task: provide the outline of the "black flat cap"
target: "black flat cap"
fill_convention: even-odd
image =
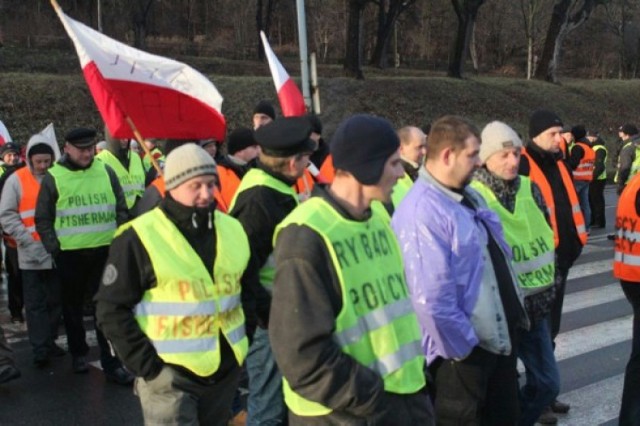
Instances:
[[[20,153],[20,147],[16,144],[12,142],[8,142],[6,143],[0,147],[0,156],[4,157],[3,156],[8,153],[11,152],[18,154]]]
[[[81,128],[77,128],[68,132],[65,136],[65,141],[73,145],[78,148],[86,148],[95,145],[97,142],[96,137],[97,133],[95,129]]]
[[[264,154],[275,157],[286,157],[301,153],[311,153],[315,150],[316,146],[315,142],[309,138],[311,131],[311,126],[307,118],[303,117],[289,117],[285,118],[279,118],[268,124],[258,128],[255,133],[255,139],[262,149]]]

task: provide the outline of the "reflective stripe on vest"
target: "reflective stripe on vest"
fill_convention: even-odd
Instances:
[[[58,194],[58,198],[56,202],[56,216],[54,224],[54,228],[62,250],[71,250],[106,246],[110,244],[117,226],[116,221],[116,197],[113,191],[109,174],[101,161],[93,161],[88,169],[73,171],[57,163],[48,171],[54,179]]]
[[[550,184],[540,168],[525,149],[521,152],[528,160],[530,169],[529,178],[538,185],[541,191],[549,212],[549,216],[554,234],[554,246],[558,248],[559,240],[559,235],[557,227],[557,222],[554,196]],[[556,164],[559,170],[565,190],[568,196],[571,207],[574,225],[576,229],[581,244],[585,245],[587,241],[587,235],[584,217],[581,210],[575,187],[572,180],[566,165],[563,160],[557,160]]]
[[[243,192],[251,188],[258,186],[265,186],[283,194],[290,196],[299,204],[298,194],[290,187],[283,182],[273,177],[261,169],[253,168],[247,172],[243,178],[229,207],[229,211],[231,212],[239,195]],[[273,280],[275,273],[275,263],[271,254],[265,263],[261,268],[259,272],[260,277],[260,281],[263,286],[268,292],[272,291]]]
[[[410,300],[405,280],[400,248],[389,225],[388,215],[380,203],[372,204],[372,215],[369,220],[362,222],[348,220],[335,211],[326,201],[318,197],[313,197],[296,209],[276,228],[274,240],[280,231],[290,224],[305,225],[322,237],[339,280],[342,297],[342,308],[335,320],[334,340],[345,354],[374,371],[383,379],[385,391],[400,394],[408,394],[416,392],[425,386],[425,378],[423,373],[424,361],[419,324]],[[332,410],[319,403],[305,399],[292,390],[285,377],[283,381],[285,400],[290,410],[300,416],[319,416],[329,414]],[[335,247],[343,245],[345,241],[353,242],[352,251],[339,257]]]
[[[505,238],[511,247],[513,258],[513,266],[516,273],[520,287],[529,295],[543,291],[553,285],[555,273],[554,235],[544,216],[533,198],[530,179],[524,176],[519,176],[520,181],[513,213],[506,209],[497,198],[492,190],[480,181],[474,180],[471,185],[482,195],[490,209],[497,213],[501,220]]]
[[[594,177],[595,180],[606,180],[607,176],[607,172],[606,167],[608,156],[608,149],[603,145],[594,145],[593,149],[596,154],[599,150],[603,150],[605,154],[603,161],[604,168],[600,175]]]
[[[145,172],[142,161],[138,155],[129,151],[129,170],[126,169],[118,158],[114,154],[107,150],[102,150],[96,157],[112,168],[116,174],[123,190],[128,208],[132,208],[137,198],[142,196],[144,192]]]
[[[21,220],[27,230],[35,241],[40,241],[40,237],[35,228],[35,209],[38,195],[40,188],[40,184],[31,171],[28,166],[18,169],[15,173],[21,188],[21,197],[19,201],[18,210]]]
[[[182,366],[202,377],[207,377],[216,372],[220,364],[219,335],[224,336],[230,344],[238,364],[242,364],[248,352],[248,340],[245,333],[245,322],[240,300],[240,280],[248,263],[250,254],[247,238],[239,222],[235,219],[216,211],[214,217],[216,240],[216,257],[211,271],[204,265],[199,256],[176,227],[158,207],[118,229],[118,234],[131,227],[136,232],[149,256],[157,282],[156,286],[146,291],[135,309],[135,317],[143,332],[149,337],[160,357],[166,362]]]
[[[580,161],[576,169],[572,172],[575,180],[590,182],[593,180],[593,173],[595,165],[595,151],[590,146],[585,143],[577,141],[575,145],[580,146],[583,150],[583,156]]]
[[[404,176],[400,179],[397,182],[393,189],[392,196],[392,201],[394,208],[398,209],[397,208],[411,188],[413,184],[413,181],[409,175],[405,172]]]
[[[615,277],[622,280],[636,282],[640,282],[640,217],[636,211],[636,200],[640,186],[640,174],[637,174],[627,185],[619,197],[616,214],[615,229],[616,236],[614,248],[615,252],[613,267],[613,272]]]

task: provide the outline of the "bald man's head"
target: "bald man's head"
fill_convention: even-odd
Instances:
[[[407,126],[398,130],[398,136],[400,140],[400,154],[403,160],[413,164],[414,166],[418,167],[422,165],[426,154],[426,141],[427,137],[423,131],[420,128],[412,126]]]

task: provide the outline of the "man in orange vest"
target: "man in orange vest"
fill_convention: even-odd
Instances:
[[[4,231],[2,237],[5,249],[4,258],[4,263],[7,274],[7,281],[8,303],[12,323],[24,323],[24,318],[22,312],[24,307],[22,278],[19,270],[18,255],[15,241]],[[20,158],[20,147],[16,144],[12,142],[8,142],[0,147],[0,192],[8,176],[25,165]]]
[[[54,143],[42,135],[38,134],[31,137],[27,146],[27,165],[12,173],[5,182],[0,200],[0,223],[4,231],[11,236],[17,246],[19,269],[22,278],[24,298],[29,340],[32,346],[34,366],[44,368],[49,364],[51,356],[63,356],[66,352],[54,343],[62,313],[60,301],[60,285],[59,278],[53,264],[52,256],[46,251],[35,228],[34,213],[41,180],[54,161]]]
[[[619,418],[619,424],[625,426],[640,425],[640,361],[640,245],[636,244],[640,230],[640,176],[636,175],[627,185],[621,194],[618,202],[615,227],[616,232],[614,266],[613,271],[616,278],[620,279],[622,289],[633,309],[633,324],[632,351],[626,367]]]
[[[583,213],[588,231],[591,223],[591,211],[589,201],[589,186],[593,179],[595,164],[595,152],[586,136],[586,128],[582,125],[577,125],[572,128],[573,142],[570,146],[569,156],[567,161],[572,171],[575,186],[580,202],[580,207]]]
[[[554,341],[559,332],[566,282],[569,270],[580,254],[587,239],[586,227],[570,172],[562,157],[560,149],[563,126],[562,120],[553,112],[546,110],[536,110],[529,119],[529,134],[531,141],[523,152],[519,168],[519,174],[529,176],[540,188],[549,211],[549,216],[554,234],[554,241],[556,249],[556,272],[555,283],[557,291],[556,299],[550,313],[551,333]],[[566,413],[570,406],[556,401],[550,406],[555,413]]]
[[[240,127],[231,132],[227,139],[227,155],[221,156],[217,164],[220,190],[222,199],[228,209],[235,194],[242,178],[250,168],[254,167],[258,156],[261,151],[254,137],[254,133],[251,129],[244,127]]]

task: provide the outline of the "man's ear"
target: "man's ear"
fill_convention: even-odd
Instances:
[[[450,166],[454,161],[455,156],[455,152],[453,148],[451,147],[445,147],[445,148],[441,150],[440,154],[439,154],[441,162],[447,166]]]

